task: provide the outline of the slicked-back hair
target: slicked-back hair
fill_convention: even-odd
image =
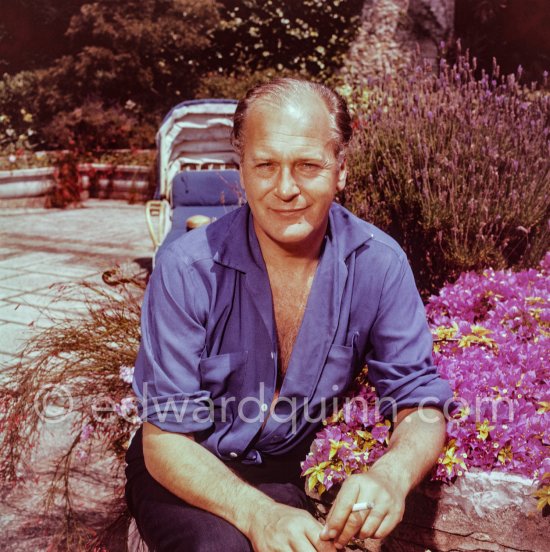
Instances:
[[[267,83],[257,85],[248,90],[244,98],[239,101],[234,115],[231,142],[242,159],[244,146],[244,132],[246,119],[251,108],[258,103],[272,103],[279,107],[298,98],[313,94],[323,101],[329,113],[331,126],[334,135],[333,140],[336,158],[341,159],[352,137],[352,124],[347,104],[343,97],[333,90],[325,85],[304,80],[286,77],[284,78],[277,78]]]

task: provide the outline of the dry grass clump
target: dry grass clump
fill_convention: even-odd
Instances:
[[[54,456],[51,460],[54,467],[46,493],[45,507],[47,512],[60,507],[63,511],[50,548],[54,550],[94,550],[102,535],[90,528],[85,516],[78,512],[79,484],[73,480],[78,473],[101,466],[112,471],[111,476],[122,482],[120,471],[130,435],[136,426],[135,410],[128,402],[132,393],[128,382],[138,349],[140,336],[140,308],[145,284],[132,282],[116,289],[87,284],[60,288],[59,300],[82,298],[86,307],[81,317],[54,319],[52,325],[31,339],[21,354],[19,362],[9,370],[0,389],[0,477],[4,482],[19,483],[32,471],[33,454],[41,447],[52,447]],[[118,484],[111,501],[114,510],[122,511],[122,485]],[[46,442],[45,432],[56,430],[53,444]],[[107,456],[111,459],[109,468],[103,465]]]

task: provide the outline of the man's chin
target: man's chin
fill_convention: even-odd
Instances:
[[[272,236],[273,239],[281,244],[294,245],[299,245],[301,244],[306,245],[314,238],[313,234],[314,234],[313,230],[309,225],[303,224],[298,224],[292,225]]]

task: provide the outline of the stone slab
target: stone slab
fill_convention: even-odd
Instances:
[[[425,484],[409,495],[404,519],[387,541],[391,550],[406,550],[423,552],[427,549],[440,552],[464,552],[468,551],[487,552],[547,552],[550,532],[550,518],[545,518],[536,509],[536,500],[531,495],[536,488],[531,480],[520,476],[505,473],[472,471],[467,473],[452,485]]]
[[[8,278],[19,274],[18,270],[17,270],[13,268],[1,268],[0,266],[0,281],[6,278]]]
[[[54,311],[75,312],[85,312],[88,310],[84,301],[75,299],[67,300],[54,293],[43,294],[25,293],[12,298],[3,299],[6,303],[15,304],[26,305]]]
[[[48,264],[44,263],[37,267],[32,266],[21,269],[21,272],[27,272],[58,276],[59,276],[77,281],[98,273],[97,267],[87,266],[80,266],[72,264],[61,264],[55,263]]]
[[[67,254],[60,254],[41,252],[29,252],[27,253],[21,253],[4,259],[0,261],[0,268],[16,269],[23,268],[45,262],[51,263],[54,262],[62,262],[71,257]]]
[[[17,275],[0,280],[3,288],[8,288],[17,291],[30,291],[50,289],[50,286],[60,283],[69,282],[71,279],[55,275],[43,274],[27,272],[21,272]]]
[[[7,256],[12,256],[18,253],[18,249],[16,248],[8,247],[4,246],[0,246],[0,260],[4,259]]]
[[[23,347],[28,339],[33,335],[33,329],[23,325],[14,323],[7,323],[0,326],[0,353],[12,355],[17,355]]]
[[[38,328],[46,328],[61,320],[70,317],[69,313],[58,311],[52,312],[47,309],[28,305],[3,301],[0,301],[0,321]]]
[[[0,286],[0,300],[16,297],[20,295],[21,291],[12,289],[10,288],[4,288]]]
[[[5,369],[17,363],[18,359],[16,356],[8,354],[2,353],[0,353],[0,372],[4,369]],[[1,325],[0,327],[0,333],[1,331]]]

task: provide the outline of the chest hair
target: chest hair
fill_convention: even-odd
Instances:
[[[278,345],[279,375],[279,388],[282,379],[286,373],[291,354],[300,328],[304,314],[307,301],[313,280],[313,273],[308,273],[302,277],[294,277],[288,273],[283,275],[279,274],[270,275]]]

